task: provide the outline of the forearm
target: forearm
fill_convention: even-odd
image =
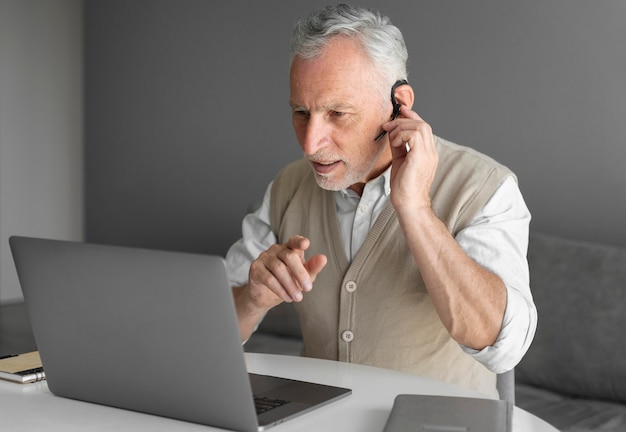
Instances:
[[[428,206],[415,210],[398,212],[400,223],[415,261],[421,273],[433,303],[443,323],[453,338],[461,344],[478,350],[495,343],[501,328],[506,302],[506,289],[501,279],[472,260],[461,248],[446,228]]]
[[[244,342],[249,339],[259,323],[267,313],[268,309],[263,307],[259,307],[254,301],[247,286],[232,287],[236,313],[238,319],[241,341]]]

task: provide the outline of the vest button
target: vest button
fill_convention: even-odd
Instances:
[[[354,333],[351,331],[349,330],[345,330],[347,331],[342,332],[341,337],[344,342],[351,342],[354,338]]]
[[[355,281],[348,281],[345,285],[346,292],[347,291],[351,293],[353,292],[357,289],[357,285]]]

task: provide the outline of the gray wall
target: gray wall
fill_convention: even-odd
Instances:
[[[82,22],[83,12],[81,0],[0,0],[0,304],[21,301],[22,296],[8,242],[9,235],[20,235],[48,237],[80,241],[83,237],[83,147]]]
[[[328,2],[324,1],[290,2],[231,2],[143,0],[86,1],[86,236],[91,241],[223,254],[239,235],[240,221],[249,206],[260,200],[267,183],[281,166],[300,155],[291,127],[288,104],[287,41],[294,18]],[[480,0],[466,1],[424,1],[388,0],[384,2],[362,1],[365,6],[380,7],[405,34],[410,56],[410,79],[417,92],[416,109],[441,136],[490,154],[515,170],[533,216],[532,229],[575,238],[626,245],[626,233],[622,221],[626,212],[626,169],[626,58],[626,2],[619,0],[596,2],[565,0],[510,2]]]

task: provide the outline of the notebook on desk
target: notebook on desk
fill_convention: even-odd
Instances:
[[[50,392],[60,396],[223,428],[242,431],[262,430],[350,394],[348,389],[247,373],[231,291],[228,287],[224,263],[221,257],[19,237],[11,237],[10,244]],[[253,394],[264,400],[261,404],[267,411],[257,416]]]
[[[510,432],[512,427],[513,406],[508,401],[475,398],[444,396],[403,394],[396,396],[394,403],[383,432],[411,432],[415,431],[430,432]]]
[[[0,379],[6,380],[23,384],[37,382],[45,379],[45,375],[38,352],[37,351],[25,353],[0,356]]]

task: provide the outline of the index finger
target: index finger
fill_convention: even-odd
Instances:
[[[310,245],[310,241],[308,238],[298,235],[296,235],[289,238],[286,244],[289,249],[295,250],[299,250],[303,251],[307,249]]]
[[[288,267],[293,279],[303,291],[310,291],[312,287],[311,275],[305,265],[304,251],[308,249],[310,245],[310,241],[308,238],[298,235],[296,235],[289,238],[286,244],[287,248],[297,253],[300,262],[296,262],[295,256],[288,255],[283,257],[283,261]],[[290,287],[287,290],[293,299],[297,301],[301,300],[301,297],[298,291]],[[295,293],[297,297],[293,297]]]

